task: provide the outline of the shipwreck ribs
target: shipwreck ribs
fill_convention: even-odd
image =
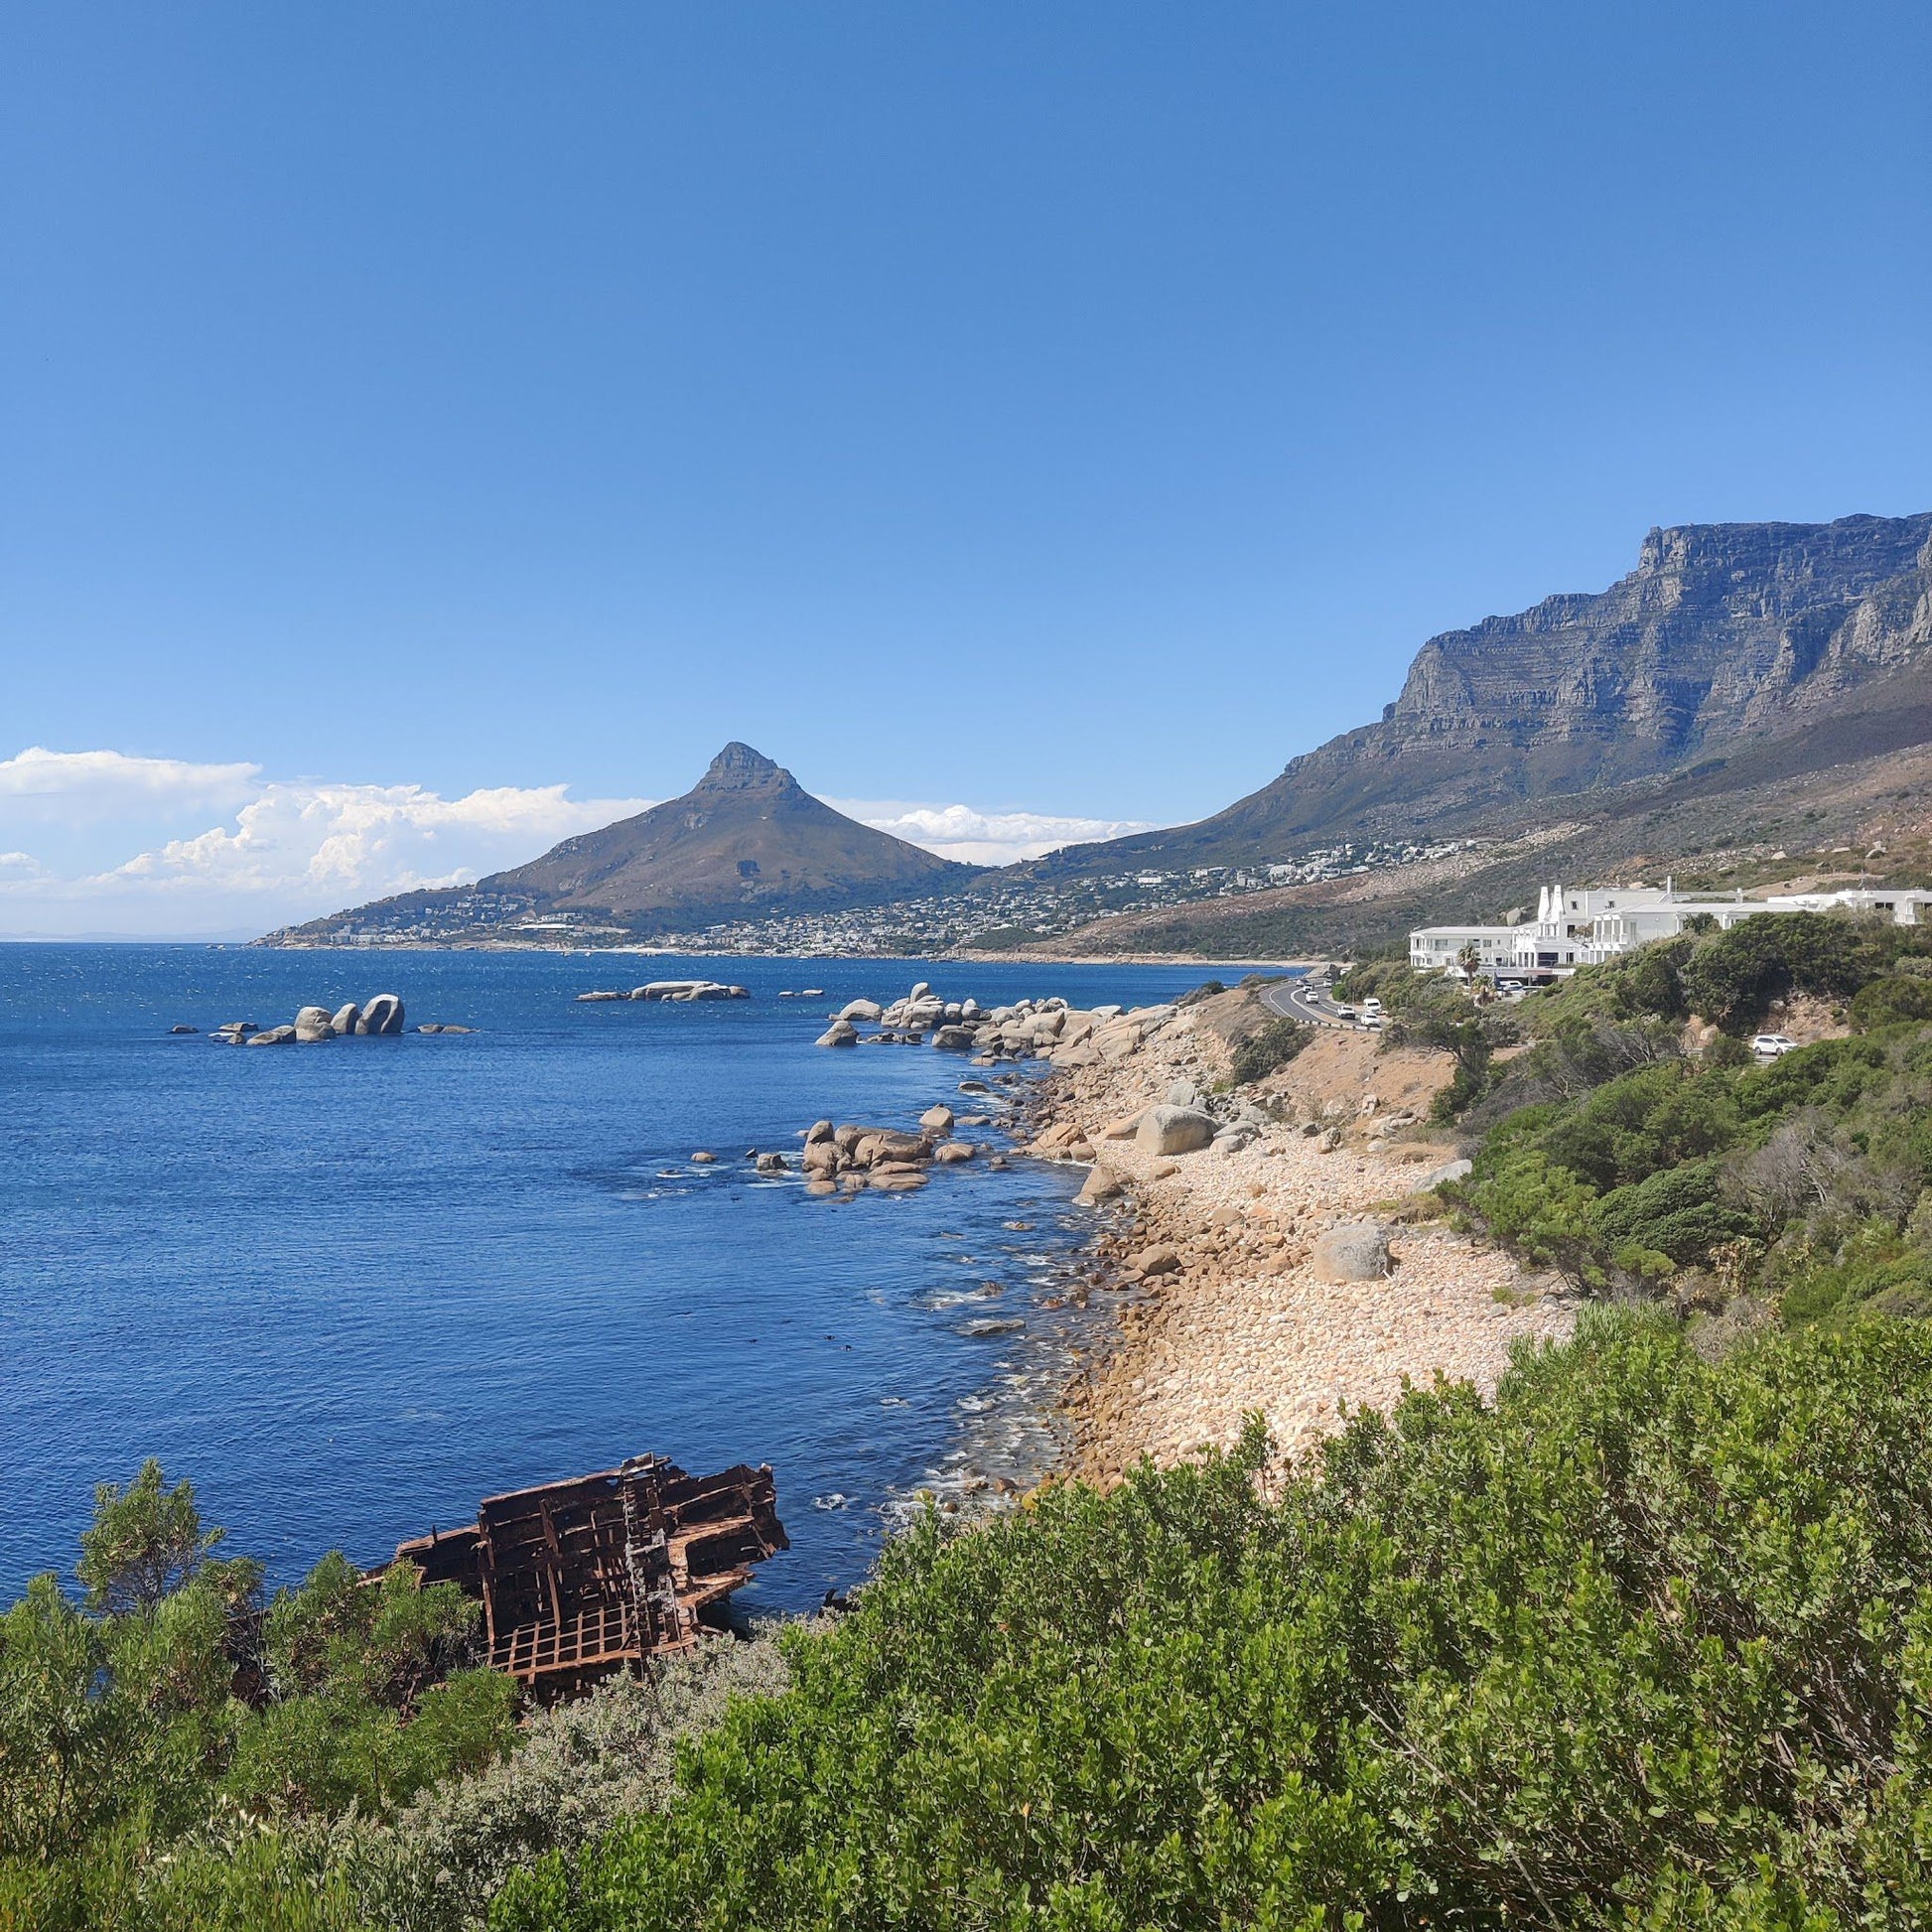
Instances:
[[[514,1676],[544,1703],[579,1695],[605,1675],[693,1647],[704,1628],[722,1626],[725,1599],[751,1579],[751,1566],[789,1546],[776,1512],[772,1469],[741,1464],[716,1475],[694,1477],[664,1458],[642,1454],[609,1470],[483,1499],[475,1525],[400,1543],[393,1559],[418,1565],[425,1583],[452,1581],[483,1603],[490,1666]]]

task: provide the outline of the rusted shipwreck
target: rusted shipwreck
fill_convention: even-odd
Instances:
[[[577,1695],[604,1677],[694,1646],[704,1628],[722,1626],[727,1596],[751,1580],[753,1565],[789,1546],[775,1509],[775,1484],[770,1466],[738,1465],[719,1474],[695,1477],[661,1456],[639,1455],[615,1468],[483,1499],[476,1524],[401,1543],[393,1559],[418,1565],[425,1583],[452,1581],[483,1603],[490,1667],[514,1676],[544,1703]]]

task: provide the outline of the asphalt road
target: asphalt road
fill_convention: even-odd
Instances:
[[[1353,1023],[1342,1017],[1335,1004],[1306,978],[1296,978],[1263,988],[1262,1003],[1279,1016],[1308,1024],[1353,1029]]]

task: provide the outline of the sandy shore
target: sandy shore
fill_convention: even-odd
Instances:
[[[1035,1138],[1075,1129],[1096,1152],[1095,1165],[1127,1187],[1122,1200],[1096,1208],[1095,1246],[1102,1262],[1134,1275],[1133,1258],[1159,1246],[1173,1250],[1173,1270],[1147,1279],[1122,1311],[1120,1340],[1067,1391],[1077,1446],[1073,1472],[1104,1483],[1145,1454],[1167,1464],[1206,1445],[1230,1447],[1249,1413],[1262,1413],[1280,1449],[1297,1458],[1339,1426],[1341,1407],[1390,1405],[1408,1382],[1426,1385],[1438,1374],[1491,1391],[1518,1340],[1566,1337],[1575,1321],[1575,1303],[1553,1279],[1527,1277],[1512,1259],[1431,1219],[1414,1219],[1418,1181],[1454,1152],[1402,1116],[1421,1113],[1448,1073],[1447,1058],[1414,1052],[1378,1053],[1375,1035],[1328,1033],[1259,1090],[1287,1116],[1248,1150],[1160,1158],[1104,1134],[1186,1078],[1201,1086],[1227,1079],[1230,1041],[1265,1017],[1239,992],[1181,1011],[1126,1056],[1094,1065],[1057,1065],[1040,1087]],[[1387,1226],[1393,1265],[1387,1278],[1338,1284],[1318,1279],[1311,1249],[1329,1227],[1365,1218]],[[1336,1132],[1304,1133],[1311,1120]]]

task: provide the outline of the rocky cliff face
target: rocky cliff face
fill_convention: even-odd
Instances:
[[[1648,533],[1635,570],[1602,594],[1554,596],[1529,611],[1431,638],[1416,655],[1401,694],[1380,722],[1343,735],[1293,761],[1273,783],[1200,824],[1068,852],[1059,863],[1080,868],[1167,859],[1214,862],[1290,854],[1321,841],[1401,828],[1452,829],[1500,806],[1577,794],[1687,768],[1728,750],[1807,732],[1932,647],[1932,513],[1905,518],[1850,517],[1828,524],[1694,525]]]

